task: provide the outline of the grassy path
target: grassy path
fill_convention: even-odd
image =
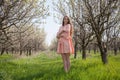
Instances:
[[[81,60],[81,57],[77,58],[78,59],[73,59],[73,56],[71,56],[71,70],[67,73],[64,72],[62,61],[60,56],[55,54],[56,53],[48,53],[50,54],[45,53],[41,53],[41,54],[34,56],[18,58],[16,58],[11,55],[4,55],[0,56],[0,80],[120,80],[120,55],[116,56],[112,55],[108,57],[109,61],[110,62],[106,65],[103,65],[100,58],[98,54],[96,55],[89,56],[86,60]]]

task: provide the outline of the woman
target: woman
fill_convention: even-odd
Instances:
[[[74,53],[74,48],[72,42],[73,27],[71,23],[70,24],[70,20],[68,16],[64,16],[63,20],[62,25],[59,30],[57,34],[58,43],[57,52],[57,53],[61,54],[63,60],[65,72],[68,72],[70,68],[70,59],[69,56],[70,58],[70,53],[74,54],[72,53]]]

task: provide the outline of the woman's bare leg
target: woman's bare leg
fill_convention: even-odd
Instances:
[[[66,53],[62,53],[61,55],[63,60],[64,68],[65,71],[68,72],[67,65]]]
[[[68,52],[66,55],[67,67],[68,72],[70,69],[70,57],[69,59],[70,55]]]

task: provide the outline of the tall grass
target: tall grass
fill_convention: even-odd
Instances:
[[[71,59],[71,68],[69,72],[67,73],[64,72],[63,64],[62,63],[61,56],[56,54],[55,52],[50,52],[52,53],[40,53],[40,54],[36,56],[32,56],[19,58],[15,58],[15,57],[11,55],[7,55],[5,54],[1,56],[0,57],[0,80],[120,80],[120,54],[116,56],[112,55],[109,55],[108,58],[109,63],[105,65],[102,64],[101,59],[99,54],[88,54],[87,59],[82,61],[80,53],[77,54],[79,54],[77,58],[78,59],[74,59],[72,54]]]

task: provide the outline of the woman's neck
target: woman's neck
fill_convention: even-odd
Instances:
[[[64,25],[64,26],[68,24],[67,23],[65,24]]]

